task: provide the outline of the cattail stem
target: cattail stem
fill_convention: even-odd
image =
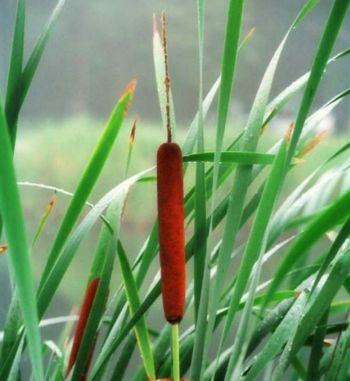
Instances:
[[[172,141],[171,118],[170,117],[170,88],[171,84],[170,80],[168,64],[168,52],[167,48],[166,25],[166,19],[165,12],[162,12],[161,16],[162,26],[162,41],[164,56],[165,79],[164,80],[165,87],[166,103],[166,119],[167,137],[167,141],[170,142]]]
[[[179,325],[177,324],[172,324],[171,328],[172,334],[172,340],[171,338],[172,344],[172,353],[173,373],[173,381],[180,381],[180,361],[179,340]]]

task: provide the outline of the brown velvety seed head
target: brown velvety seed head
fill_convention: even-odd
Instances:
[[[180,147],[174,143],[164,143],[159,148],[157,156],[157,180],[158,202],[159,237],[162,293],[163,305],[165,315],[168,322],[173,323],[178,323],[183,317],[185,303],[186,281],[184,240],[184,219],[183,196],[182,155]]]

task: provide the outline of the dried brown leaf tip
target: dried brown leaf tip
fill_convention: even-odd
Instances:
[[[250,38],[254,35],[256,31],[256,27],[252,27],[249,31],[246,37],[246,38]]]
[[[260,129],[260,136],[262,136],[266,130],[269,126],[270,125],[267,124],[263,125]]]
[[[255,27],[252,27],[248,32],[244,38],[243,39],[240,45],[240,49],[241,48],[246,45],[251,38],[252,38],[255,33],[256,29]]]
[[[126,87],[122,95],[121,99],[123,99],[129,96],[128,103],[125,108],[124,113],[124,117],[126,116],[129,110],[132,98],[137,84],[137,80],[136,79],[132,79]]]
[[[134,144],[136,135],[137,120],[136,118],[133,122],[129,138],[129,148]]]
[[[136,79],[132,79],[125,88],[123,93],[122,97],[124,97],[128,95],[132,95],[134,92],[137,84],[137,80]]]
[[[290,124],[287,130],[285,136],[285,140],[286,138],[287,142],[290,142],[292,134],[293,134],[294,129],[295,125],[294,122]]]
[[[3,244],[1,245],[0,246],[0,255],[4,254],[8,249],[8,245],[7,244]]]
[[[328,134],[328,130],[323,130],[314,136],[304,147],[301,151],[298,156],[300,159],[304,157],[324,140]]]
[[[55,205],[57,201],[57,197],[55,193],[50,199],[48,203],[47,209],[49,210],[47,211],[51,211]]]

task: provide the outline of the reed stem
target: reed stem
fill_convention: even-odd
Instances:
[[[179,341],[179,325],[177,324],[172,324],[172,352],[173,372],[173,381],[180,381],[180,362]]]

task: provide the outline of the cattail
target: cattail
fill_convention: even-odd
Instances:
[[[185,264],[184,237],[184,219],[183,196],[182,155],[180,147],[174,143],[168,142],[161,145],[158,150],[157,157],[157,180],[158,202],[159,238],[162,288],[163,306],[166,318],[171,323],[176,323],[181,320],[184,312],[186,283]]]
[[[66,373],[66,377],[68,376],[76,360],[78,353],[81,341],[83,337],[85,329],[90,313],[99,283],[100,279],[95,277],[89,284],[83,301],[78,320],[74,336],[73,343],[69,359]],[[92,348],[91,352],[94,350]],[[92,356],[92,353],[89,355]]]
[[[168,72],[165,27],[165,17],[163,12],[162,16],[164,57],[165,63],[166,114],[167,118],[167,127],[168,141],[160,146],[157,153],[157,182],[158,204],[159,236],[161,275],[161,281],[163,304],[164,311],[167,321],[173,324],[178,323],[183,317],[185,302],[186,280],[184,238],[184,218],[183,195],[182,154],[180,147],[175,143],[171,142],[172,138],[170,122],[170,81]]]

